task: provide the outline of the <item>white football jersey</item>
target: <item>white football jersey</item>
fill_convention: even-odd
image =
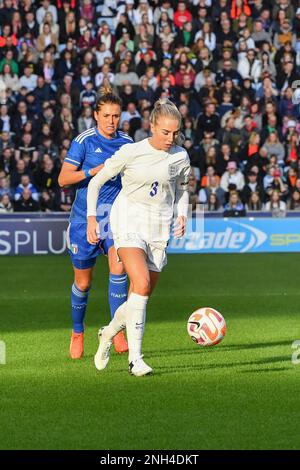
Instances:
[[[170,229],[174,211],[174,203],[178,201],[183,194],[187,195],[190,167],[190,162],[187,152],[182,147],[172,146],[169,152],[158,150],[150,145],[148,138],[139,142],[122,146],[110,159],[106,160],[103,172],[106,177],[112,178],[120,173],[122,181],[122,189],[113,205],[110,217],[112,232],[119,236],[139,234],[144,240],[160,245],[165,245],[169,239]],[[91,185],[97,186],[98,179],[97,195],[99,190],[99,184],[104,184],[101,170],[90,182],[88,196],[88,215],[96,215],[90,211]],[[184,207],[183,211],[180,215],[186,215],[187,207]]]

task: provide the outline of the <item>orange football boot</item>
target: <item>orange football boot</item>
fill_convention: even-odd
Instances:
[[[122,330],[113,338],[113,342],[115,350],[118,353],[123,353],[128,352],[128,344],[126,339],[125,336],[124,330]]]
[[[72,332],[71,340],[70,345],[70,355],[72,359],[78,359],[82,357],[84,352],[84,333],[78,333]]]

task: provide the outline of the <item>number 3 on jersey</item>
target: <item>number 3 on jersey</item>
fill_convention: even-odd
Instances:
[[[151,187],[150,196],[153,197],[157,194],[158,188],[159,183],[156,181],[152,183]]]

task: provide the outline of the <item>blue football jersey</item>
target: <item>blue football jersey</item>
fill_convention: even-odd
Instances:
[[[72,142],[66,157],[65,161],[76,166],[81,170],[86,170],[91,169],[103,163],[124,145],[134,141],[126,134],[120,131],[116,131],[116,136],[112,139],[107,139],[100,134],[96,126],[85,131],[76,137]],[[76,196],[72,208],[70,218],[70,222],[86,222],[87,214],[87,189],[90,179],[89,177],[78,183],[76,190]],[[100,205],[111,205],[114,201],[121,189],[121,177],[119,175],[104,184],[100,191],[98,201],[98,209]]]

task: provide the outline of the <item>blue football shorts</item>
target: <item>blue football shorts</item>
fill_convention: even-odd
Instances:
[[[94,245],[90,244],[87,240],[86,232],[87,228],[87,224],[85,223],[71,222],[68,227],[67,232],[67,245],[73,266],[79,269],[85,269],[93,267],[95,265],[97,256],[101,254],[107,255],[110,247],[114,245],[114,243],[109,230],[103,237],[101,236],[99,244]]]

